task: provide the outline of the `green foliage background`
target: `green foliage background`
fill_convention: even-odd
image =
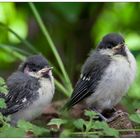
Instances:
[[[79,76],[81,67],[88,55],[91,49],[94,49],[103,36],[108,33],[113,32],[121,33],[125,37],[126,43],[134,55],[137,61],[137,74],[136,79],[134,83],[128,92],[127,96],[123,98],[122,103],[127,109],[130,112],[134,112],[134,110],[140,107],[140,102],[139,104],[140,96],[140,27],[140,20],[139,16],[140,10],[140,3],[114,3],[71,3],[46,3],[35,3],[35,6],[38,12],[39,13],[35,13],[34,8],[32,4],[24,3],[14,3],[0,3],[0,77],[7,78],[18,66],[26,57],[32,54],[38,53],[42,53],[48,59],[50,63],[54,68],[54,73],[56,80],[56,86],[57,84],[56,92],[54,100],[58,100],[70,96],[72,90],[72,86],[74,86]],[[57,50],[61,58],[57,57]],[[62,64],[60,63],[62,58]],[[40,21],[42,20],[44,24]]]

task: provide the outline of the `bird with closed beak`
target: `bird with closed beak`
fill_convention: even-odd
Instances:
[[[111,33],[106,35],[105,35],[101,41],[97,46],[95,50],[91,52],[89,56],[85,62],[82,68],[80,77],[75,87],[71,97],[67,103],[66,102],[65,108],[69,109],[73,106],[82,101],[86,103],[87,107],[99,113],[99,115],[103,120],[107,121],[111,121],[112,119],[107,118],[102,115],[102,112],[107,109],[113,109],[113,107],[119,103],[122,98],[126,93],[134,80],[136,73],[136,61],[134,57],[128,48],[123,37],[119,34],[115,33]],[[113,115],[112,118],[114,118]]]
[[[26,61],[21,64],[16,72],[11,75],[7,80],[7,84],[9,91],[7,95],[5,96],[6,108],[0,110],[1,113],[6,116],[9,115],[11,116],[11,123],[12,125],[16,125],[18,121],[18,120],[22,119],[30,121],[42,114],[43,112],[44,107],[46,107],[51,103],[54,93],[55,88],[54,85],[54,80],[51,69],[53,68],[49,66],[49,65],[47,60],[41,55],[35,55],[28,57]]]

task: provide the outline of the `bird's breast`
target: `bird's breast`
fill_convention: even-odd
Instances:
[[[98,85],[95,92],[87,99],[87,101],[89,104],[93,104],[94,102],[98,103],[95,105],[98,105],[98,108],[109,108],[115,105],[120,101],[122,97],[127,91],[129,87],[132,83],[135,77],[136,71],[136,62],[133,56],[129,51],[128,53],[128,58],[121,56],[116,56],[112,57],[111,63],[109,65],[102,76],[101,80]]]
[[[51,80],[43,78],[44,79],[40,79],[39,81],[40,85],[40,88],[38,90],[38,98],[34,101],[33,102],[29,107],[21,111],[16,113],[15,116],[17,119],[18,120],[20,118],[22,118],[26,120],[32,120],[42,114],[45,107],[46,107],[51,103],[54,93],[54,88],[53,79]]]
[[[54,85],[53,78],[51,78],[51,80],[47,78],[43,78],[39,80],[40,86],[39,91],[38,89],[39,96],[38,100],[40,101],[40,104],[44,104],[46,101],[46,103],[51,101],[53,97],[54,93]]]

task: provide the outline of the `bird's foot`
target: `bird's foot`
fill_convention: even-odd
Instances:
[[[121,117],[126,114],[127,115],[129,114],[126,112],[121,111],[123,110],[116,110],[118,111],[114,112],[112,116],[108,118],[107,118],[106,122],[111,122],[116,119],[116,118]]]
[[[113,113],[114,112],[117,112],[117,109],[116,108],[112,108]]]
[[[92,109],[93,111],[97,113],[100,119],[107,122],[107,123],[111,122],[116,119],[116,118],[121,117],[124,115],[128,115],[128,113],[126,112],[124,112],[121,110],[112,109],[114,110],[114,114],[113,112],[112,116],[108,117],[109,118],[106,117],[98,111],[96,109]]]
[[[114,113],[117,117],[118,116],[122,117],[124,115],[128,115],[128,113],[126,112],[121,111],[123,110],[118,110]]]

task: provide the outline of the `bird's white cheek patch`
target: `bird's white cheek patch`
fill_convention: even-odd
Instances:
[[[47,73],[51,76],[52,76],[52,72],[51,70]]]
[[[26,74],[29,74],[29,67],[27,65],[24,70],[25,75]]]

